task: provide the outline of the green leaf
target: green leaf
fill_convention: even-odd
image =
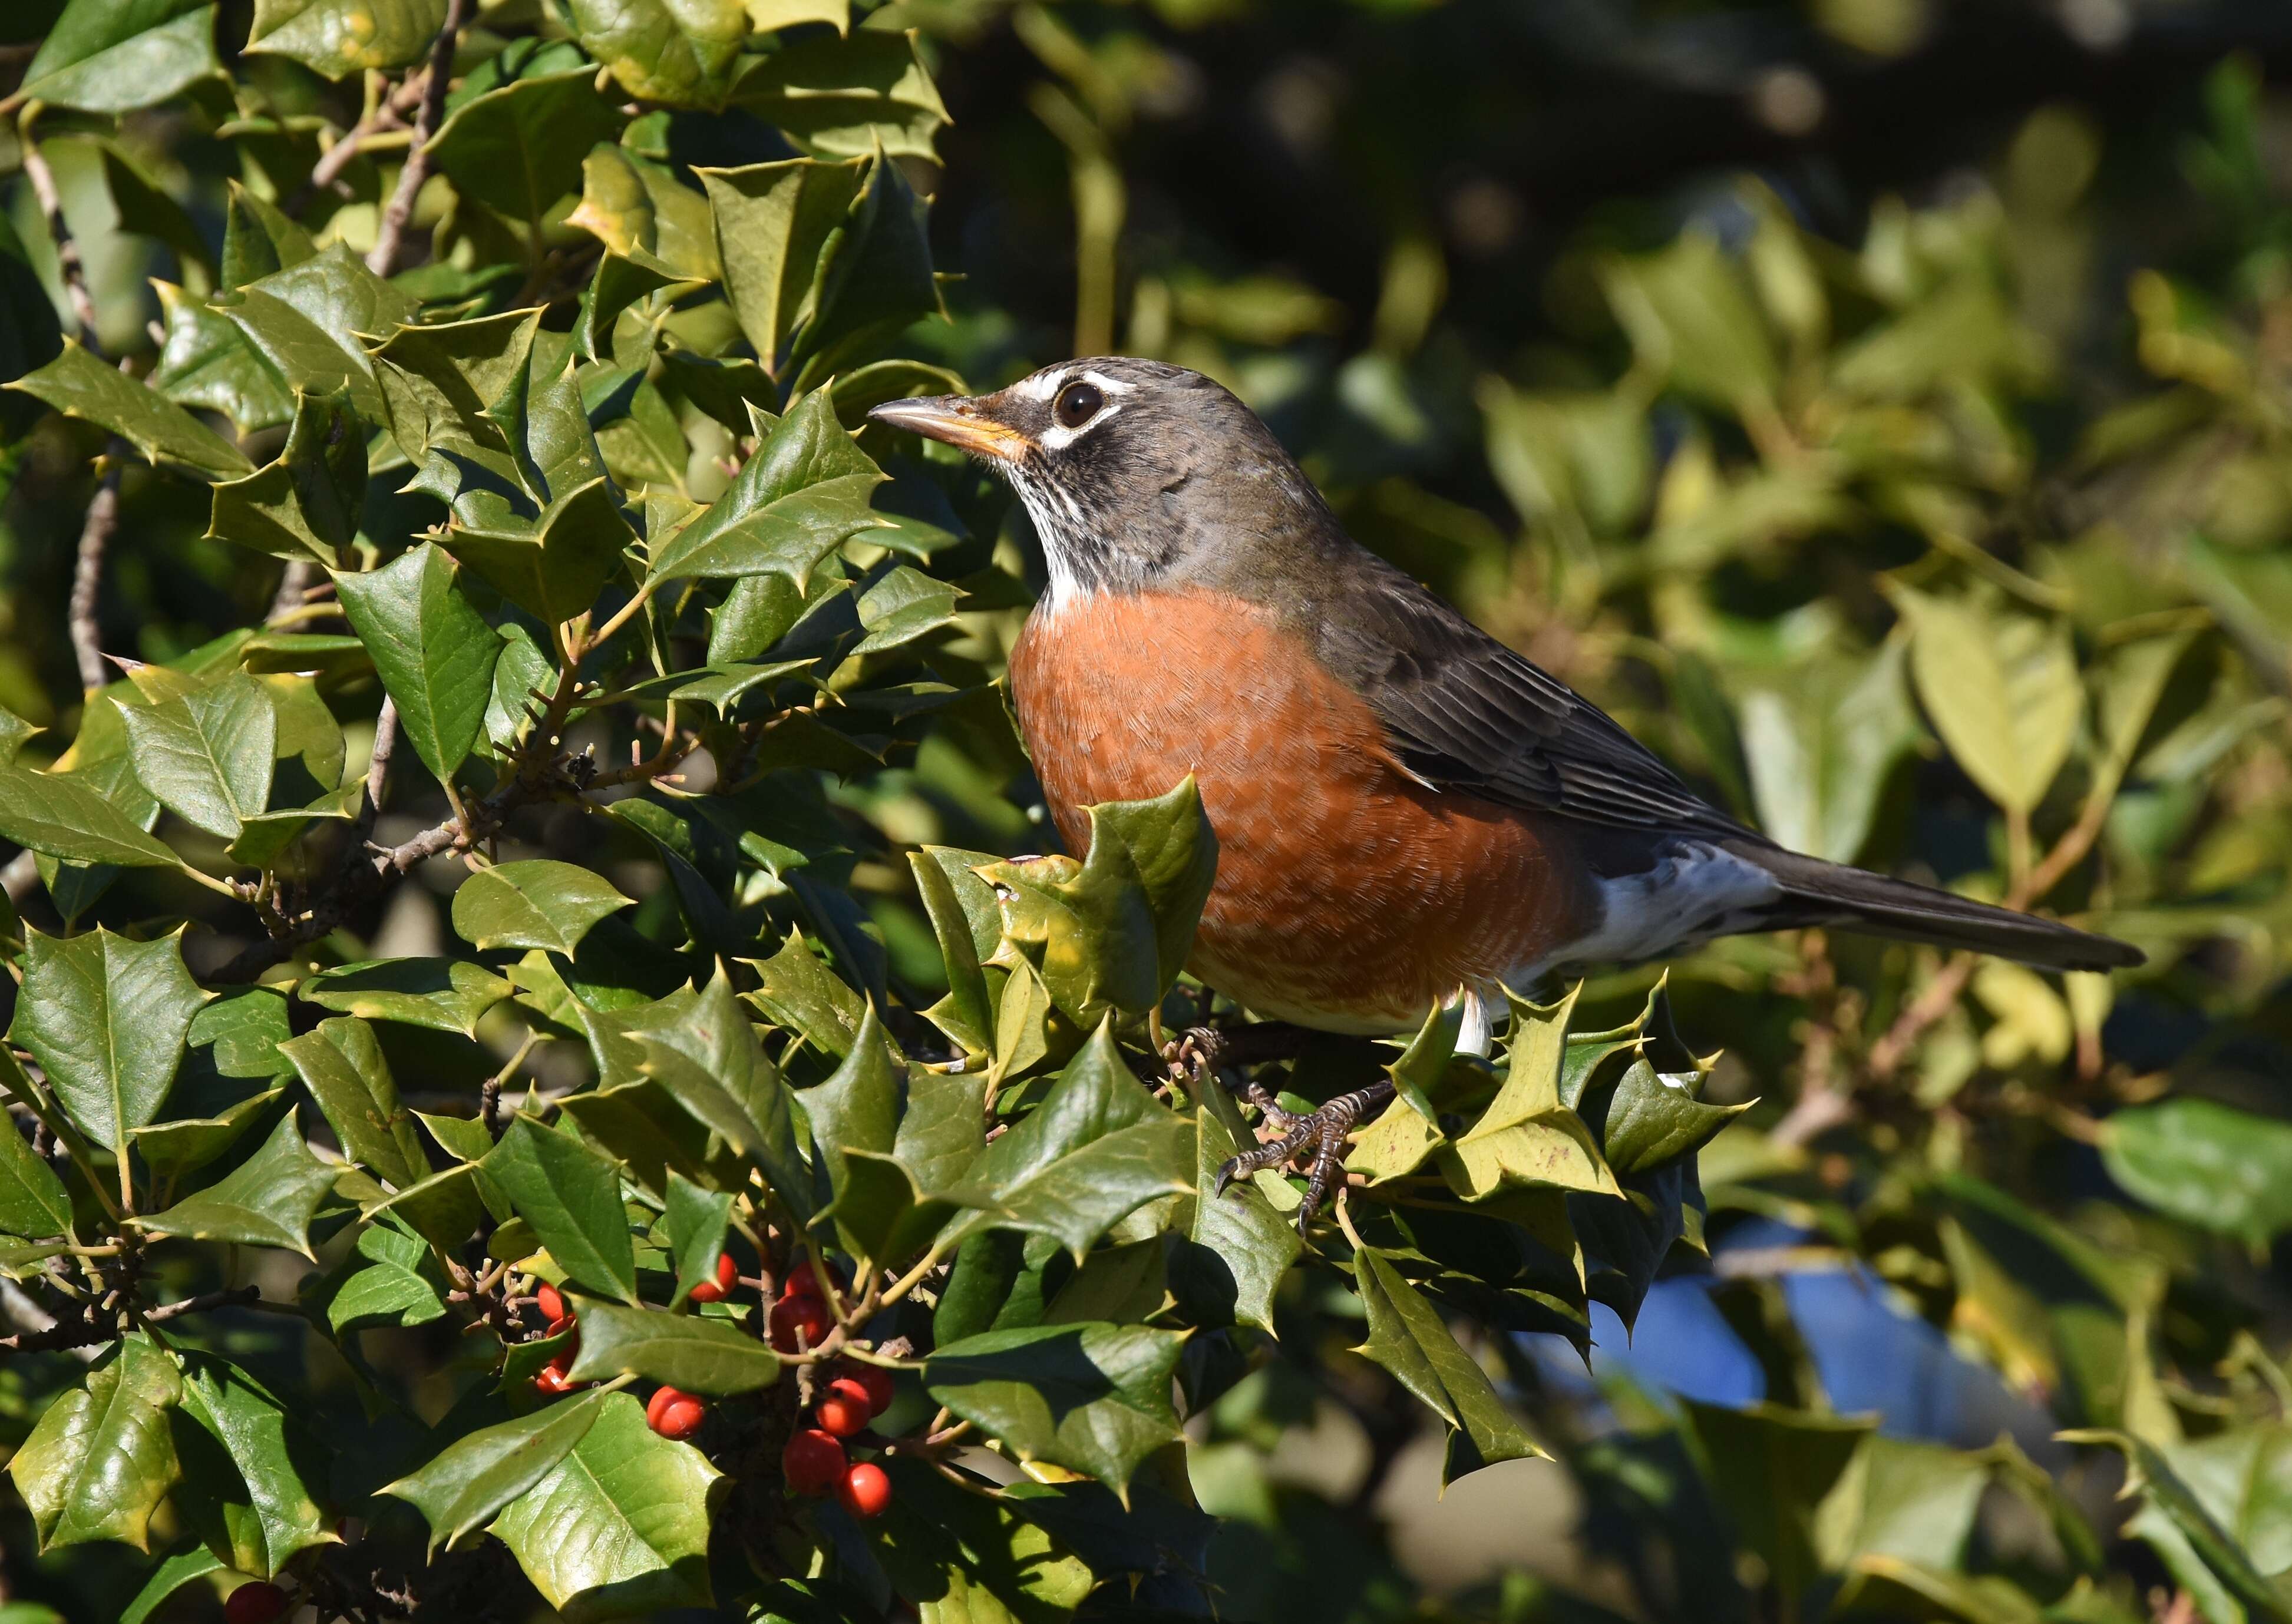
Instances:
[[[668,1173],[664,1217],[677,1282],[671,1306],[682,1306],[695,1284],[714,1282],[719,1258],[723,1254],[732,1201],[732,1193],[706,1190],[674,1171]]]
[[[144,1584],[118,1616],[117,1624],[146,1624],[175,1593],[223,1570],[226,1564],[202,1542],[171,1556],[157,1565]],[[4,1610],[0,1610],[0,1624],[49,1624],[49,1619],[34,1617],[20,1620],[10,1618]],[[52,1615],[55,1624],[64,1624],[61,1614]]]
[[[730,169],[698,169],[715,222],[716,247],[725,287],[745,334],[767,369],[775,367],[787,342],[819,309],[821,260],[866,183],[866,159],[833,164],[803,158]]]
[[[308,1477],[322,1467],[279,1400],[238,1367],[213,1355],[200,1355],[188,1365],[182,1385],[182,1413],[220,1445],[239,1480],[227,1498],[246,1508],[234,1545],[243,1548],[235,1566],[261,1577],[273,1576],[302,1549],[339,1542],[332,1516],[319,1507]],[[224,1488],[213,1475],[193,1472],[187,1461],[187,1478],[206,1478],[190,1485],[215,1493]]]
[[[427,1178],[430,1170],[418,1132],[400,1103],[393,1078],[371,1027],[362,1018],[337,1017],[320,1022],[317,1028],[278,1046],[280,1053],[292,1064],[333,1129],[345,1157],[367,1168],[394,1188],[404,1190]]]
[[[431,1323],[448,1313],[445,1294],[449,1287],[429,1247],[422,1240],[383,1224],[370,1224],[360,1229],[354,1255],[314,1303],[337,1334],[371,1326],[390,1325],[403,1328]]]
[[[843,1154],[843,1186],[836,1199],[834,1217],[855,1254],[887,1262],[904,1259],[930,1243],[957,1208],[946,1194],[969,1172],[984,1147],[985,1077],[909,1074],[897,1131],[888,1153],[846,1146]]]
[[[1525,1427],[1503,1403],[1483,1370],[1463,1350],[1432,1304],[1378,1251],[1366,1247],[1356,1252],[1357,1284],[1367,1316],[1368,1338],[1356,1350],[1381,1365],[1454,1429],[1443,1483],[1483,1466],[1544,1454]]]
[[[480,1165],[486,1175],[531,1226],[571,1281],[609,1293],[632,1305],[637,1301],[634,1246],[621,1199],[618,1165],[613,1159],[567,1134],[548,1130],[521,1114]]]
[[[741,77],[734,95],[738,103],[780,129],[797,148],[818,155],[863,157],[878,149],[889,157],[936,160],[933,138],[948,119],[943,102],[916,51],[913,34],[870,28],[837,38],[820,37],[792,44],[756,61]]]
[[[1680,390],[1724,408],[1770,400],[1780,383],[1780,365],[1742,274],[1709,234],[1692,229],[1658,253],[1614,261],[1606,269],[1606,293],[1642,364]]]
[[[180,866],[178,856],[90,784],[73,775],[35,771],[11,764],[0,764],[0,836],[49,857],[78,863],[108,864],[124,867]]]
[[[288,421],[295,410],[293,395],[277,373],[229,317],[170,283],[154,280],[165,329],[158,360],[146,381],[149,387],[178,406],[212,410],[230,418],[242,433]]]
[[[594,68],[585,66],[570,71],[529,77],[463,101],[441,125],[429,148],[433,161],[462,195],[496,209],[509,219],[537,231],[554,205],[581,182],[583,159],[593,146],[617,133],[624,119],[614,100],[596,93]]]
[[[604,1397],[597,1421],[554,1467],[498,1515],[492,1527],[542,1595],[569,1624],[713,1604],[706,1556],[712,1523],[730,1483],[693,1447],[658,1437],[646,1422],[642,1404],[624,1392]]]
[[[1033,1112],[984,1150],[964,1180],[947,1192],[949,1198],[975,1210],[950,1224],[941,1241],[948,1246],[983,1228],[1007,1227],[1052,1235],[1078,1259],[1106,1230],[1143,1204],[1163,1195],[1190,1194],[1198,1146],[1189,1124],[1158,1105],[1126,1068],[1106,1026],[1101,1026],[1069,1065]]]
[[[636,538],[608,479],[601,476],[556,499],[530,527],[521,523],[497,527],[456,524],[442,540],[448,551],[515,603],[553,625],[590,610],[603,587],[622,569],[624,551]]]
[[[1836,862],[1852,863],[1868,840],[1893,766],[1916,744],[1920,736],[1904,679],[1905,645],[1895,639],[1864,660],[1824,662],[1793,673],[1791,681],[1749,691],[1741,703],[1743,744],[1762,828],[1780,844]]]
[[[62,352],[42,367],[4,386],[33,395],[61,413],[88,421],[122,438],[149,461],[177,464],[197,473],[233,478],[248,472],[253,465],[242,453],[182,408],[93,355],[74,340],[66,339]]]
[[[1615,1175],[1627,1178],[1694,1155],[1730,1122],[1748,1109],[1748,1102],[1728,1107],[1706,1104],[1698,1097],[1701,1079],[1691,1073],[1659,1074],[1646,1058],[1635,1059],[1601,1099],[1605,1110],[1595,1121],[1602,1154]],[[1584,1107],[1588,1115],[1594,1108],[1588,1097]]]
[[[959,588],[902,565],[892,570],[858,598],[857,610],[865,636],[851,651],[853,657],[902,647],[954,623]]]
[[[599,1420],[613,1394],[594,1390],[512,1420],[480,1428],[447,1444],[416,1471],[383,1486],[376,1492],[406,1500],[422,1513],[431,1530],[431,1551],[451,1547],[552,1474]]]
[[[162,804],[195,826],[228,840],[237,838],[246,819],[265,812],[271,787],[278,720],[272,693],[258,679],[236,671],[214,682],[156,704],[121,707],[136,777]]]
[[[964,1491],[919,1460],[887,1456],[882,1463],[892,1478],[891,1507],[867,1529],[874,1554],[896,1590],[924,1624],[1056,1624],[1070,1616],[1094,1587],[1095,1577],[1081,1557],[1025,1514],[1037,1508]],[[1158,1565],[1155,1537],[1146,1537],[1142,1571]],[[1135,1530],[1147,1521],[1124,1519]]]
[[[440,782],[449,782],[473,746],[492,693],[491,674],[502,644],[458,587],[454,563],[436,546],[424,543],[378,571],[338,573],[334,579],[352,628],[367,646],[408,739],[424,763]]]
[[[827,391],[816,390],[782,417],[722,495],[702,514],[663,543],[651,560],[651,578],[663,582],[686,576],[724,577],[778,573],[803,586],[814,567],[849,538],[879,524],[868,508],[869,492],[885,478],[838,422]]]
[[[1872,1418],[1848,1418],[1793,1411],[1763,1402],[1735,1409],[1683,1400],[1714,1492],[1749,1548],[1765,1561],[1790,1612],[1822,1572],[1815,1544],[1817,1514],[1876,1424]]]
[[[226,1154],[283,1093],[281,1089],[266,1089],[238,1100],[207,1117],[178,1117],[133,1130],[133,1147],[156,1178],[182,1178]]]
[[[2100,1144],[2104,1164],[2120,1186],[2152,1208],[2200,1228],[2237,1237],[2258,1250],[2292,1225],[2292,1125],[2200,1097],[2177,1097],[2159,1103],[2115,1112],[2103,1122]]]
[[[347,389],[323,395],[295,392],[289,435],[277,459],[254,473],[214,486],[207,535],[295,562],[311,559],[331,568],[342,563],[357,531],[367,486],[367,456],[365,436]]]
[[[1495,1097],[1470,1129],[1438,1154],[1439,1163],[1452,1189],[1465,1200],[1483,1200],[1512,1188],[1559,1188],[1618,1195],[1622,1193],[1587,1124],[1562,1101],[1562,1073],[1576,990],[1560,1002],[1545,1008],[1513,1001],[1514,1033],[1505,1080]]]
[[[972,872],[974,866],[992,860],[982,856],[928,846],[908,854],[909,866],[932,929],[951,986],[946,998],[924,1013],[968,1054],[984,1054],[991,1050],[996,1020],[995,1003],[981,965],[999,940],[1000,919],[991,887]]]
[[[583,162],[583,199],[565,222],[593,233],[614,256],[659,269],[682,280],[714,281],[722,276],[708,199],[702,192],[682,182],[674,168],[618,146],[599,145]],[[608,268],[600,266],[601,287]]]
[[[2067,629],[2025,615],[1984,613],[1973,605],[1901,589],[1894,594],[1912,628],[1910,663],[1920,698],[1952,757],[1991,799],[2008,810],[2027,813],[2040,802],[2070,750],[2085,703]]]
[[[865,1014],[862,999],[820,961],[799,930],[793,933],[771,960],[747,961],[757,975],[758,989],[750,995],[771,1022],[801,1035],[813,1049],[840,1059],[850,1054]]]
[[[456,931],[480,950],[504,948],[540,949],[572,957],[593,925],[632,902],[601,876],[585,868],[553,860],[529,860],[494,865],[472,875],[455,894],[451,914]]]
[[[72,0],[49,30],[25,73],[16,96],[94,113],[125,113],[166,100],[221,68],[213,41],[216,7],[201,0]]]
[[[408,67],[423,58],[444,21],[448,0],[256,0],[254,21],[245,50],[290,56],[327,78],[338,80],[362,70],[387,70]]]
[[[265,1145],[230,1174],[161,1213],[140,1218],[140,1226],[149,1232],[198,1240],[226,1242],[295,1250],[313,1258],[307,1235],[310,1223],[333,1187],[337,1171],[313,1155],[299,1130],[295,1112],[285,1113]]]
[[[777,1193],[800,1218],[810,1218],[812,1205],[810,1173],[799,1158],[787,1087],[767,1056],[722,969],[694,1002],[676,1008],[663,1007],[628,1025],[627,1037],[637,1046],[642,1074],[656,1081],[691,1117],[723,1138],[737,1153],[755,1159]]]
[[[718,108],[729,90],[738,53],[750,31],[750,21],[741,0],[571,0],[572,23],[584,48],[611,70],[623,87],[634,98],[678,108]]]
[[[9,1035],[38,1058],[58,1102],[76,1126],[97,1145],[119,1152],[128,1133],[154,1121],[175,1076],[192,1019],[206,999],[182,962],[182,931],[149,942],[137,942],[101,929],[64,940],[28,931],[20,989]]]
[[[488,1009],[512,993],[512,984],[480,965],[440,958],[410,958],[362,962],[330,969],[307,978],[297,986],[297,996],[330,1010],[371,1021],[392,1021],[474,1037],[478,1022]]]
[[[1272,1300],[1282,1279],[1303,1249],[1303,1238],[1252,1181],[1242,1180],[1221,1195],[1214,1195],[1217,1173],[1226,1161],[1255,1144],[1223,1087],[1213,1083],[1197,1105],[1196,1196],[1184,1228],[1188,1246],[1172,1259],[1173,1281],[1195,1323],[1207,1326],[1239,1323],[1273,1333]]]
[[[1096,1477],[1127,1500],[1128,1482],[1137,1465],[1179,1434],[1169,1387],[1185,1341],[1182,1334],[1138,1325],[1082,1323],[1015,1328],[982,1333],[939,1348],[929,1356],[923,1382],[930,1397],[1008,1445],[1022,1460],[1040,1459]]]
[[[234,179],[227,184],[223,255],[218,276],[221,287],[230,292],[315,257],[318,251],[309,233],[271,204]]]
[[[147,1551],[150,1521],[180,1473],[167,1414],[181,1399],[182,1382],[174,1360],[139,1336],[127,1339],[77,1385],[50,1404],[9,1462],[8,1470],[35,1524],[42,1551],[94,1540],[117,1540]]]
[[[602,1380],[627,1371],[698,1394],[730,1395],[755,1391],[771,1385],[778,1378],[780,1363],[773,1350],[755,1336],[719,1320],[654,1309],[619,1308],[585,1299],[579,1303],[580,1349],[571,1373],[577,1380]]]
[[[72,1229],[71,1203],[63,1185],[52,1168],[36,1154],[12,1121],[0,1138],[0,1232],[27,1239],[67,1235]]]
[[[388,412],[370,359],[358,334],[380,334],[414,318],[417,308],[410,298],[375,276],[346,245],[338,241],[309,258],[288,262],[282,253],[280,269],[244,285],[224,311],[289,388],[320,397],[346,390],[359,417],[371,422],[385,422]]]

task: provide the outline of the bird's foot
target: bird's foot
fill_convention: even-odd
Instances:
[[[1187,1029],[1164,1046],[1163,1058],[1174,1080],[1189,1081],[1197,1093],[1210,1078],[1219,1078],[1230,1090],[1263,1113],[1268,1120],[1285,1130],[1301,1119],[1279,1106],[1269,1091],[1241,1068],[1268,1061],[1295,1057],[1315,1035],[1305,1029],[1282,1023],[1266,1022],[1230,1029],[1198,1026]]]
[[[1299,1118],[1277,1110],[1269,1113],[1282,1130],[1281,1136],[1227,1161],[1218,1170],[1214,1194],[1221,1197],[1234,1180],[1267,1169],[1283,1169],[1310,1149],[1307,1191],[1295,1219],[1301,1234],[1305,1234],[1338,1176],[1348,1135],[1360,1120],[1379,1109],[1393,1097],[1394,1087],[1389,1081],[1383,1081],[1333,1098],[1308,1115]]]

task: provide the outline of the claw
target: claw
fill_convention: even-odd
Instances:
[[[1394,1087],[1388,1081],[1381,1082],[1337,1097],[1305,1117],[1278,1116],[1277,1124],[1287,1129],[1281,1137],[1227,1161],[1218,1170],[1214,1194],[1221,1197],[1233,1179],[1265,1169],[1285,1167],[1309,1146],[1312,1153],[1307,1190],[1296,1220],[1301,1235],[1308,1232],[1341,1168],[1346,1140],[1354,1125],[1366,1114],[1392,1099]]]

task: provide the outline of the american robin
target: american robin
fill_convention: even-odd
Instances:
[[[2128,944],[1788,850],[1715,809],[1608,716],[1347,535],[1319,493],[1255,413],[1211,379],[1151,360],[1096,357],[1047,367],[993,395],[906,399],[875,407],[872,418],[974,453],[1010,483],[1025,505],[1046,553],[1049,583],[1009,662],[1015,710],[1054,822],[1071,848],[1087,840],[1089,804],[1154,796],[1193,773],[1221,854],[1189,968],[1253,1013],[1310,1030],[1361,1033],[1406,1029],[1461,986],[1480,1041],[1500,992],[1595,966],[1662,959],[1726,934],[1820,925],[1997,954],[2053,969],[2100,970],[2143,961]],[[1226,1170],[1228,1177],[1312,1152],[1311,1213],[1355,1121],[1390,1097],[1390,1082],[1336,1099]]]

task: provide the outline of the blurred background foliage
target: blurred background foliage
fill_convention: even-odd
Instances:
[[[949,313],[902,342],[984,389],[1072,352],[1160,356],[1226,381],[1282,433],[1356,534],[1614,712],[1732,810],[1802,849],[2050,908],[2142,944],[2152,966],[2111,985],[1815,936],[1726,942],[1669,969],[1680,1028],[1720,1058],[1709,1097],[1757,1104],[1704,1154],[1709,1265],[1658,1282],[1631,1337],[1602,1306],[1589,1364],[1548,1337],[1495,1350],[1556,1460],[1507,1462],[1436,1498],[1440,1442],[1404,1393],[1340,1349],[1360,1333],[1293,1275],[1295,1327],[1192,1427],[1194,1492],[1223,1523],[1209,1563],[1223,1617],[1723,1620],[1877,1615],[1990,1621],[2292,1619],[2292,1296],[2277,1240],[2292,1221],[2292,1012],[2284,993],[2292,782],[2292,12],[2275,0],[1158,0],[1134,4],[900,0],[866,25],[916,28],[947,121],[923,109],[900,164],[924,191]],[[270,197],[293,188],[341,93],[283,57],[245,59],[259,115],[193,99],[124,120],[115,141],[49,143],[110,354],[148,353],[167,286],[210,286],[228,178]],[[945,976],[901,854],[926,841],[1014,854],[1049,840],[1022,761],[952,722],[834,793],[892,981],[919,1008]],[[80,698],[63,614],[94,438],[12,398],[0,549],[0,704],[69,736]],[[215,542],[196,490],[132,470],[102,615],[105,647],[157,662],[263,613],[272,580]],[[1022,517],[987,491],[937,525],[935,570],[1041,573]],[[487,277],[501,222],[444,218],[424,296],[508,309],[521,290]],[[363,158],[295,207],[322,240],[374,241],[383,172]],[[435,951],[443,904],[417,884],[362,928],[375,953]],[[674,164],[749,162],[748,133],[733,118],[680,118]],[[37,205],[20,175],[4,191],[7,224],[61,304]],[[991,672],[1021,618],[1017,604],[966,615],[969,655]],[[1586,1000],[1622,1020],[1643,1002],[1654,969],[1595,982]],[[399,1349],[416,1387],[454,1351],[409,1333]],[[36,39],[57,6],[17,0],[0,35]],[[8,1567],[28,1595],[101,1579],[33,1575],[14,1537]],[[480,28],[545,21],[539,0],[499,0]],[[674,474],[704,501],[723,476],[699,453]],[[549,249],[583,238],[564,211],[530,224]]]

